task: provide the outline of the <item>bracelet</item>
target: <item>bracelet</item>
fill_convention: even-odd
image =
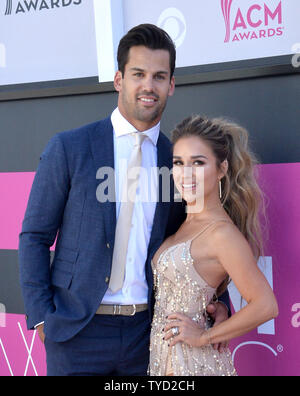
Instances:
[[[207,345],[211,345],[212,343],[210,333],[211,328],[209,328],[209,329],[205,331],[205,334],[208,342]]]

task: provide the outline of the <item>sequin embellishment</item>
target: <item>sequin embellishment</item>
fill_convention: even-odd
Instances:
[[[178,343],[170,349],[167,341],[163,340],[164,334],[163,329],[166,323],[166,316],[171,313],[180,312],[188,316],[199,324],[203,328],[208,328],[208,323],[206,315],[206,308],[216,292],[216,289],[211,288],[200,276],[196,271],[190,252],[191,240],[170,247],[161,254],[155,267],[153,263],[155,297],[156,301],[151,333],[149,375],[154,376],[165,376],[170,366],[174,376],[237,376],[229,349],[221,354],[210,346],[194,348],[182,343]]]

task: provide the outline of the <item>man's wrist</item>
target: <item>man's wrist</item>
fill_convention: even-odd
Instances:
[[[37,329],[39,326],[44,325],[44,322],[40,322],[40,323],[34,326],[34,329]]]

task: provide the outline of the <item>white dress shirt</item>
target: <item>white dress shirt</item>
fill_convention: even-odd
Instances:
[[[156,207],[158,186],[157,163],[157,145],[160,129],[160,123],[154,127],[142,133],[148,136],[144,141],[142,145],[142,166],[133,213],[132,222],[132,226],[129,239],[127,256],[125,270],[125,277],[123,288],[114,294],[109,288],[103,299],[102,304],[113,304],[122,305],[143,304],[147,303],[148,298],[148,287],[145,272],[145,266]],[[111,119],[114,131],[114,153],[116,196],[116,217],[118,220],[123,182],[126,178],[127,169],[135,141],[134,136],[129,135],[137,131],[121,114],[118,108],[112,114]]]

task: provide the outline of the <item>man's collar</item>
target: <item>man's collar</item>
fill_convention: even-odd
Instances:
[[[126,135],[136,132],[136,128],[132,125],[123,117],[118,108],[116,108],[113,112],[111,116],[111,121],[117,138]],[[143,132],[143,134],[147,135],[154,145],[155,145],[156,147],[159,136],[160,130],[160,122],[152,128]]]

